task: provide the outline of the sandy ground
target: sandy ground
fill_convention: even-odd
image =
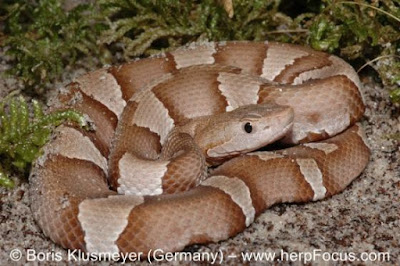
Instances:
[[[257,218],[255,222],[242,233],[231,239],[220,243],[203,246],[194,246],[187,249],[191,254],[208,256],[212,254],[218,254],[217,262],[235,265],[245,263],[244,255],[251,256],[251,254],[260,256],[275,255],[275,264],[280,261],[283,255],[284,264],[300,265],[302,261],[320,265],[343,264],[334,260],[344,260],[369,255],[369,260],[365,262],[355,260],[357,265],[400,265],[400,149],[399,144],[400,124],[399,109],[389,103],[388,90],[364,77],[364,90],[367,108],[362,124],[366,131],[372,153],[371,161],[361,176],[354,181],[343,193],[322,201],[305,204],[283,204],[273,207]],[[49,240],[43,235],[33,219],[30,209],[30,201],[27,182],[22,180],[14,190],[0,189],[0,265],[19,265],[27,263],[31,265],[43,265],[56,264],[60,259],[63,264],[69,263],[76,264],[75,257]],[[15,80],[0,78],[0,98],[17,86]],[[160,262],[152,262],[163,264],[176,264],[195,262],[197,257],[184,257],[189,253],[179,253],[180,257],[174,258],[170,263],[166,259]],[[85,71],[81,69],[67,72],[64,82]],[[254,258],[245,264],[256,265],[267,260],[266,256],[259,262]],[[0,70],[2,73],[7,66],[0,55]],[[17,257],[21,251],[21,260],[15,262],[10,259],[10,254]],[[309,261],[311,254],[315,254],[315,260]],[[390,258],[383,263],[381,259],[387,259],[387,254]],[[80,261],[81,264],[95,264]],[[108,261],[100,264],[108,265]]]

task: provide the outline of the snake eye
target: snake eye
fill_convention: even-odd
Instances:
[[[250,122],[248,122],[244,125],[244,129],[247,133],[251,133],[253,129],[253,128]]]

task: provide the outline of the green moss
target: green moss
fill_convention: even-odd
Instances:
[[[95,42],[101,29],[101,25],[95,23],[97,14],[92,6],[88,5],[83,5],[76,8],[70,12],[65,12],[61,6],[62,1],[56,0],[22,1],[21,0],[13,1],[5,0],[1,5],[0,10],[3,14],[5,39],[3,44],[7,49],[6,54],[12,57],[13,61],[13,66],[7,73],[15,76],[22,80],[25,86],[26,90],[36,89],[39,93],[46,83],[59,77],[66,66],[73,64],[77,59],[83,56],[100,57],[101,51],[101,47]]]
[[[86,128],[86,121],[80,113],[71,110],[57,111],[44,115],[41,107],[37,101],[32,100],[32,110],[30,111],[26,102],[22,96],[19,97],[11,95],[0,103],[0,186],[12,187],[13,183],[8,177],[6,173],[14,169],[25,174],[28,171],[33,160],[39,156],[41,152],[40,148],[47,142],[54,127],[65,121],[72,121]]]
[[[304,19],[307,15],[303,15],[295,20],[279,11],[280,1],[263,1],[259,0],[253,1],[246,0],[234,1],[234,18],[230,18],[219,1],[212,0],[196,1],[182,1],[178,0],[158,1],[134,0],[103,0],[98,2],[109,22],[109,29],[104,32],[101,41],[110,44],[122,45],[123,55],[127,58],[144,55],[148,55],[180,46],[190,41],[205,40],[215,41],[228,40],[265,40],[271,31],[275,31],[278,26],[284,27],[295,31],[299,29],[298,25],[302,25]],[[300,31],[293,38],[286,35],[271,34],[273,37],[288,41],[298,40],[299,35],[304,37],[304,31]]]

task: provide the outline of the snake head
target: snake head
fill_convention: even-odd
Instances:
[[[243,106],[231,111],[219,115],[214,119],[209,124],[196,139],[197,144],[205,153],[210,162],[217,161],[255,150],[274,142],[279,139],[285,136],[292,126],[294,117],[293,109],[287,106],[283,106],[272,103],[265,103],[263,104]]]

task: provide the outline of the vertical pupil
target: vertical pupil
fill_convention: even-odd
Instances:
[[[247,122],[244,127],[244,128],[247,133],[251,133],[252,131],[252,125],[248,122]]]

